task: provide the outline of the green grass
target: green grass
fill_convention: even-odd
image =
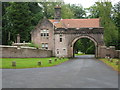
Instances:
[[[56,58],[52,57],[50,58],[2,58],[0,61],[2,61],[2,67],[0,64],[0,68],[2,68],[11,69],[9,68],[13,69],[28,68],[34,68],[45,67],[49,67],[61,64],[62,63],[69,60],[68,58],[61,59],[61,60],[57,58],[57,60],[55,63],[54,59]],[[13,67],[12,65],[12,61],[16,61],[16,67]],[[42,64],[40,67],[38,64],[38,63],[40,60]],[[51,58],[52,62],[50,65],[49,61]]]
[[[120,62],[120,59],[113,59],[113,62],[108,61],[108,59],[102,58],[104,59],[99,59],[106,64],[111,67],[115,70],[120,72],[120,65],[116,65],[116,61],[118,61],[119,60]]]
[[[79,54],[75,54],[75,56],[85,55],[87,54],[81,53],[77,53]]]
[[[93,54],[89,54],[81,53],[77,53],[79,54],[75,54],[75,56],[86,55],[91,55]]]

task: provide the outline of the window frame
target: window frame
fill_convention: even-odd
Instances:
[[[48,37],[49,35],[49,30],[47,29],[41,29],[40,34],[41,37]]]

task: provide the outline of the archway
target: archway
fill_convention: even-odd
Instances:
[[[98,43],[93,37],[87,36],[80,36],[76,37],[76,38],[72,40],[71,47],[71,53],[73,58],[74,56],[74,46],[77,41],[83,38],[86,38],[92,41],[93,41],[93,42],[95,46],[95,57],[99,56],[98,55]]]
[[[87,57],[85,55],[87,55],[90,57],[95,57],[95,45],[93,41],[87,38],[81,38],[75,42],[73,48],[73,55],[74,57],[78,57],[82,55],[84,55],[84,56],[81,57]]]

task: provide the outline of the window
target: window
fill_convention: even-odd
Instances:
[[[43,42],[42,44],[42,48],[44,48],[45,47]]]
[[[44,49],[48,49],[48,43],[42,43],[42,48]]]
[[[45,47],[45,49],[48,49],[48,44],[46,42]]]
[[[41,36],[43,36],[43,33],[41,33]]]
[[[48,32],[46,36],[49,36],[49,34]]]
[[[60,42],[62,42],[62,38],[60,38]]]
[[[57,54],[59,54],[59,49],[57,49]]]
[[[45,30],[41,30],[41,36],[45,36],[43,37],[49,36],[49,30],[43,29]]]

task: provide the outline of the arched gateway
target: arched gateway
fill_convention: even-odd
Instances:
[[[39,45],[41,48],[46,49],[52,50],[54,56],[63,57],[61,56],[69,57],[73,57],[73,47],[75,42],[81,38],[87,38],[93,41],[95,45],[96,49],[95,56],[97,57],[101,57],[100,54],[100,46],[104,46],[103,35],[103,27],[100,26],[100,20],[99,18],[91,19],[61,19],[61,9],[59,6],[55,8],[55,18],[53,19],[47,19],[45,18],[40,22],[39,23],[31,33],[32,37],[32,42]]]
[[[94,42],[95,48],[95,57],[98,57],[98,52],[99,54],[98,49],[98,43],[93,37],[86,35],[81,36],[83,35],[76,37],[72,42],[71,47],[72,45],[71,50],[72,48],[72,53],[73,55],[72,56],[74,57],[74,46],[77,41],[82,38],[87,38]]]
[[[70,28],[66,30],[63,30],[63,28],[60,28],[56,29],[55,34],[56,39],[58,37],[59,37],[60,34],[62,38],[63,36],[64,41],[63,44],[60,46],[60,44],[57,39],[55,44],[56,44],[56,49],[58,48],[57,46],[59,46],[61,47],[58,49],[61,53],[62,52],[64,53],[60,55],[63,56],[72,57],[74,56],[73,53],[74,46],[75,42],[82,38],[87,38],[93,41],[95,45],[96,50],[95,53],[95,57],[100,57],[100,56],[99,52],[100,54],[99,48],[100,46],[104,46],[103,35],[103,28],[101,27],[97,28],[78,28],[80,29],[76,28]],[[67,52],[66,50],[66,54],[65,56],[65,51],[62,50],[63,46],[64,48],[66,45]],[[57,57],[57,54],[56,55]]]

